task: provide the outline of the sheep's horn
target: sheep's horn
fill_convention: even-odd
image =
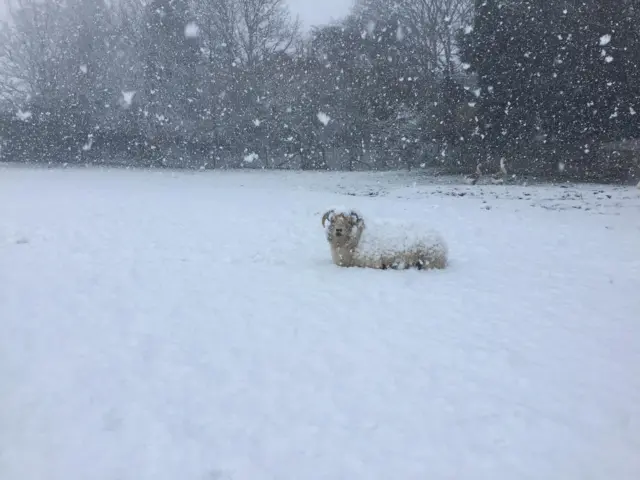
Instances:
[[[361,220],[361,218],[359,214],[355,211],[352,210],[350,213],[352,217],[353,217],[357,220]]]
[[[325,226],[325,222],[329,219],[330,215],[334,212],[334,210],[330,210],[326,212],[325,213],[322,218],[322,224],[323,228]]]

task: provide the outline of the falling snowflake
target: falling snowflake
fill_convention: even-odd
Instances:
[[[613,37],[609,34],[604,34],[606,35],[601,36],[599,42],[600,46],[604,46],[609,44],[612,38]]]
[[[605,57],[605,62],[607,63],[611,63],[614,59],[611,55],[609,55]]]
[[[259,127],[261,125],[261,121],[259,119],[255,119],[254,121],[253,119],[253,124],[257,127]]]
[[[132,103],[134,97],[136,93],[136,91],[121,91],[122,97],[120,100],[120,105],[125,109],[130,107]]]
[[[473,31],[473,27],[470,25],[466,25],[464,28],[464,32],[465,34],[469,34]]]
[[[248,163],[252,163],[257,160],[259,159],[259,158],[258,154],[254,153],[250,153],[244,157],[244,162]]]
[[[16,114],[18,119],[22,121],[25,121],[32,117],[32,113],[29,111],[23,112],[22,110],[18,110],[18,111]]]
[[[467,70],[472,67],[471,66],[469,63],[462,63],[461,66],[463,70]]]
[[[561,160],[558,164],[558,171],[560,172],[564,172],[565,168],[565,163],[562,161]]]
[[[629,110],[630,115],[636,115],[636,112],[634,108],[632,107],[630,107]]]
[[[405,37],[405,33],[403,28],[401,27],[403,26],[398,26],[397,32],[396,33],[396,37],[398,41],[403,41]]]
[[[331,119],[330,118],[326,113],[322,112],[318,112],[317,117],[320,122],[325,126],[329,123]]]
[[[185,26],[184,33],[185,37],[190,38],[197,38],[199,35],[199,29],[198,25],[194,22],[190,22]]]
[[[82,146],[82,150],[84,151],[88,151],[91,150],[93,142],[93,135],[89,134],[87,143],[86,143]]]
[[[79,66],[79,70],[84,74],[87,74],[88,70],[88,69],[87,65],[83,65],[85,64]]]

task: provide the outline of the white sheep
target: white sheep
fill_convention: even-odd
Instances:
[[[362,267],[378,269],[444,269],[448,263],[448,248],[442,237],[438,233],[417,224],[388,220],[378,219],[365,222],[364,218],[356,209],[332,208],[322,216],[322,224],[326,232],[326,238],[329,244],[333,261],[337,266],[352,267]]]

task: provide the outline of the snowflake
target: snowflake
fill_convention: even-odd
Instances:
[[[199,36],[199,29],[198,25],[194,22],[190,22],[185,26],[184,33],[185,37],[190,38],[195,38]]]
[[[122,95],[122,97],[120,100],[120,105],[125,109],[130,107],[132,103],[134,97],[136,93],[136,91],[121,91]]]
[[[318,112],[317,117],[320,122],[325,126],[329,123],[331,119],[326,113],[322,112]]]
[[[16,114],[19,120],[20,119],[21,121],[25,121],[31,118],[32,114],[30,111],[23,112],[22,110],[18,110],[17,114]]]
[[[601,36],[599,42],[600,46],[604,46],[609,44],[612,38],[613,37],[609,34],[604,34],[606,35]]]
[[[248,163],[252,163],[257,160],[258,160],[259,157],[258,154],[254,153],[250,153],[244,157],[244,162]]]
[[[82,146],[82,150],[84,151],[88,151],[91,150],[93,142],[93,135],[89,134],[91,135],[88,135],[88,141]]]

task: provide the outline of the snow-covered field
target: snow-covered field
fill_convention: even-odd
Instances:
[[[0,170],[0,479],[5,480],[257,480],[267,479],[636,480],[640,477],[640,191],[631,187],[468,186],[437,184],[405,174],[258,172],[187,172],[85,169],[52,170],[3,166]],[[331,205],[355,206],[365,214],[428,222],[448,239],[452,262],[446,271],[378,271],[333,266],[319,219]]]

